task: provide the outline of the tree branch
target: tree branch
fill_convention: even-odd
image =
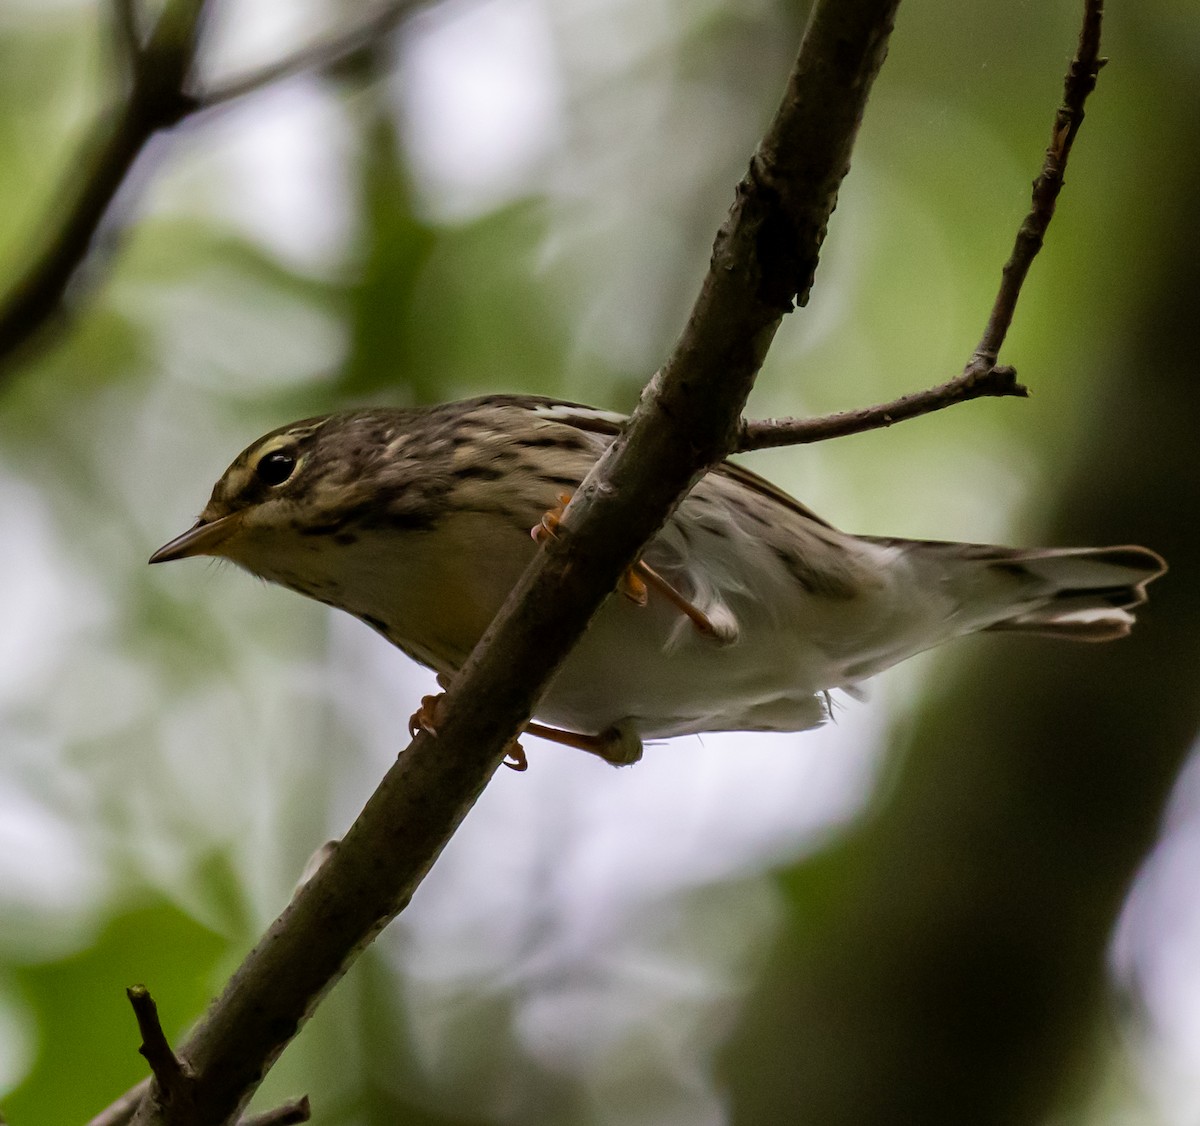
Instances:
[[[137,157],[153,134],[178,123],[193,109],[184,88],[191,71],[206,0],[168,0],[144,49],[138,49],[132,23],[132,8],[118,2],[119,33],[126,48],[133,52],[129,59],[132,79],[126,101],[67,173],[50,214],[63,217],[45,224],[50,233],[41,246],[30,255],[29,264],[0,302],[0,379],[13,371],[12,358],[58,312],[68,287],[92,247],[95,234]]]
[[[132,1118],[150,1088],[150,1078],[146,1078],[131,1088],[98,1114],[88,1121],[87,1126],[125,1126]]]
[[[1028,389],[1017,382],[1015,369],[1007,366],[996,366],[976,371],[970,367],[961,375],[933,388],[903,396],[891,402],[815,418],[791,418],[742,421],[737,448],[739,452],[784,446],[809,444],[870,430],[883,428],[963,402],[982,397],[1026,397]]]
[[[191,77],[207,0],[168,0],[144,48],[139,45],[135,0],[113,0],[115,35],[131,79],[125,100],[91,133],[99,135],[69,167],[46,222],[38,229],[49,232],[27,255],[28,265],[0,299],[0,384],[14,372],[42,331],[61,314],[68,292],[95,257],[96,237],[129,173],[151,138],[201,111],[224,104],[305,69],[329,67],[383,34],[425,0],[391,0],[343,35],[300,51],[279,63],[209,91],[193,91]]]
[[[197,1121],[193,1096],[194,1070],[174,1053],[161,1025],[156,1004],[144,984],[127,988],[127,995],[135,1014],[143,1042],[138,1051],[150,1065],[153,1081],[147,1079],[136,1085],[89,1122],[88,1126],[125,1126],[133,1117],[148,1092],[159,1114],[172,1126],[193,1126]],[[265,1112],[241,1120],[239,1126],[292,1126],[309,1121],[311,1112],[308,1097],[304,1096]]]
[[[448,691],[438,737],[422,732],[400,756],[345,837],[258,943],[179,1053],[194,1067],[201,1123],[222,1123],[236,1113],[320,999],[358,954],[406,903],[503,758],[506,745],[532,713],[544,686],[626,568],[694,480],[734,448],[738,418],[768,345],[785,312],[808,294],[822,239],[872,82],[883,60],[898,0],[817,0],[782,104],[717,237],[710,270],[682,337],[661,373],[652,380],[627,428],[589,475],[568,506],[557,537],[547,542]],[[149,1097],[134,1119],[141,1126],[165,1121]]]
[[[141,36],[137,6],[137,0],[110,0],[109,7],[113,24],[113,35],[118,65],[131,76],[135,73],[141,53]]]
[[[134,1086],[88,1122],[85,1126],[128,1126],[150,1087],[151,1079],[147,1078]],[[308,1095],[281,1105],[271,1110],[241,1119],[237,1126],[292,1126],[310,1121],[311,1109]]]
[[[1027,389],[1017,382],[1015,368],[997,365],[998,354],[1007,335],[1026,276],[1042,245],[1063,185],[1067,160],[1084,116],[1086,99],[1095,88],[1100,69],[1106,61],[1099,56],[1103,0],[1086,0],[1078,46],[1064,81],[1063,101],[1056,113],[1041,171],[1033,185],[1031,208],[1019,228],[983,336],[962,374],[944,384],[888,403],[813,419],[795,418],[742,421],[737,447],[740,452],[780,446],[806,444],[887,426],[979,397],[1027,396]]]
[[[245,96],[270,85],[310,71],[326,71],[362,49],[370,46],[400,23],[406,17],[429,0],[390,0],[349,30],[329,40],[310,45],[279,61],[198,94],[196,100],[198,109],[207,110]]]

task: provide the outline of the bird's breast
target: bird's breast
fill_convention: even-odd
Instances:
[[[526,529],[498,520],[493,514],[465,512],[446,518],[434,530],[378,536],[363,534],[355,544],[346,547],[338,579],[339,588],[337,605],[363,620],[418,660],[440,671],[453,671],[462,665],[537,549]]]

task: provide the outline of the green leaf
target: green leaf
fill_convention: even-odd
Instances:
[[[63,1123],[84,1122],[149,1073],[138,1052],[140,1041],[134,1016],[124,993],[128,985],[145,984],[158,1004],[161,1020],[173,1045],[210,999],[216,970],[227,949],[227,941],[168,903],[160,902],[128,910],[112,919],[92,946],[67,959],[14,969],[14,978],[38,1024],[38,1054],[31,1073],[5,1101],[4,1112],[13,1123]]]

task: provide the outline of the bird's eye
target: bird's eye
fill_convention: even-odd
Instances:
[[[259,479],[269,486],[277,486],[286,482],[294,472],[297,462],[294,454],[286,451],[277,450],[264,455],[258,462],[255,471]]]

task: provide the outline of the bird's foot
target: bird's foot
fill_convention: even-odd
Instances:
[[[656,571],[642,560],[638,560],[625,574],[625,581],[634,580],[639,584],[644,592],[647,587],[655,589],[691,621],[696,630],[704,636],[719,639],[724,639],[721,633],[708,615],[687,598]],[[645,594],[643,593],[641,604],[645,604]]]
[[[539,522],[530,531],[531,536],[536,543],[540,544],[549,539],[555,538],[565,510],[570,501],[572,493],[559,493],[557,505],[543,514]]]
[[[639,559],[624,571],[617,588],[625,597],[640,607],[648,603],[648,588],[654,588],[690,620],[700,634],[723,640],[722,634],[707,615],[645,562]],[[531,529],[531,537],[539,543],[556,536],[563,513],[572,496],[559,493],[559,504],[544,514],[538,524]]]
[[[423,696],[417,710],[409,719],[409,730],[410,738],[423,731],[436,738],[444,709],[444,692]],[[504,765],[520,773],[528,769],[528,761],[523,748],[517,739],[512,739],[505,749]],[[445,687],[444,679],[439,676],[439,682]]]
[[[587,735],[564,730],[531,721],[523,727],[526,733],[554,742],[594,754],[615,766],[631,765],[642,758],[642,745],[640,737],[628,726],[616,725],[597,735]],[[412,738],[421,730],[436,738],[444,709],[444,693],[422,696],[420,705],[409,721],[409,733]],[[515,738],[506,747],[504,765],[516,771],[528,770],[528,759],[522,746]],[[439,676],[439,683],[447,686],[443,678]]]

